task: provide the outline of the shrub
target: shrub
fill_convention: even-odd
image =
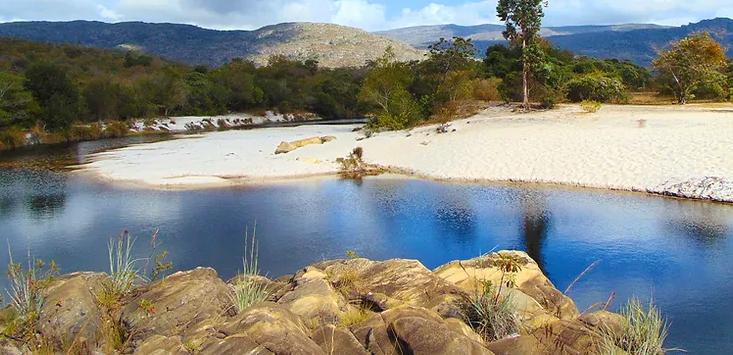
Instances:
[[[619,334],[615,334],[609,329],[602,329],[601,353],[608,354],[616,353],[616,348],[620,348],[630,354],[647,355],[654,355],[666,353],[663,345],[668,333],[668,325],[657,308],[650,302],[646,309],[638,299],[632,299],[619,311],[625,320],[623,331]]]
[[[105,137],[111,138],[115,138],[127,136],[129,134],[130,130],[129,126],[126,122],[122,121],[110,121],[106,126],[104,132]]]
[[[590,113],[594,113],[598,111],[603,106],[600,102],[592,100],[583,100],[580,104],[581,107],[585,112]]]
[[[269,296],[269,292],[265,284],[257,281],[259,276],[258,255],[258,251],[256,241],[256,233],[254,230],[250,241],[247,232],[245,235],[245,241],[243,263],[243,270],[233,285],[232,301],[238,313],[254,305],[265,301]]]
[[[69,134],[69,139],[73,141],[77,141],[92,140],[99,139],[102,135],[102,129],[101,125],[97,123],[94,123],[90,125],[75,125],[71,127]]]
[[[9,148],[16,148],[25,145],[26,141],[26,134],[20,129],[16,127],[11,127],[0,131],[0,143]]]
[[[499,91],[499,87],[503,81],[499,78],[490,78],[488,79],[475,79],[473,82],[473,95],[474,99],[488,101],[498,101],[503,100]]]
[[[572,102],[580,102],[584,100],[592,100],[602,102],[620,102],[626,100],[625,87],[619,79],[596,74],[590,74],[577,77],[571,80],[566,84],[567,98]]]

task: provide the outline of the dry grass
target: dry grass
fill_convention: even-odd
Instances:
[[[608,329],[603,329],[601,336],[602,340],[600,346],[601,353],[605,355],[617,354],[619,349],[624,351],[629,354],[640,355],[656,355],[665,353],[667,349],[664,349],[664,342],[668,334],[668,323],[662,316],[660,311],[650,302],[646,308],[638,299],[631,299],[620,311],[625,321],[625,325],[621,334],[616,334]]]
[[[353,308],[348,311],[344,313],[341,317],[339,321],[339,325],[347,328],[353,326],[361,324],[365,322],[371,315],[368,311],[361,308]]]
[[[250,240],[248,231],[245,234],[245,250],[243,260],[243,271],[232,286],[233,290],[231,295],[232,301],[238,313],[252,306],[265,301],[269,296],[269,292],[265,284],[257,282],[256,278],[259,276],[258,253],[256,238],[256,231],[253,232]]]

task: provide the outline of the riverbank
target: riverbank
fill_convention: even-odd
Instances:
[[[605,106],[597,113],[586,113],[573,105],[565,105],[555,110],[529,113],[513,113],[501,108],[490,108],[473,117],[453,122],[446,133],[438,134],[435,126],[425,126],[406,131],[378,133],[367,139],[362,133],[353,131],[357,126],[313,126],[210,133],[178,140],[138,145],[98,154],[80,170],[111,182],[123,182],[160,188],[203,188],[267,182],[274,180],[337,174],[341,168],[336,159],[347,156],[355,147],[362,147],[364,161],[402,173],[433,179],[457,181],[509,181],[547,183],[647,192],[733,202],[733,109],[730,105],[704,106]],[[306,146],[286,154],[273,154],[280,142],[307,138],[316,136],[332,136],[337,139],[324,144]]]
[[[162,353],[173,354],[217,354],[235,351],[256,353],[323,354],[552,354],[557,352],[599,354],[612,349],[631,351],[636,344],[622,341],[639,319],[628,321],[623,316],[606,311],[607,303],[581,313],[572,300],[553,286],[534,261],[525,252],[503,251],[468,260],[450,262],[431,271],[417,261],[400,259],[373,261],[356,257],[320,262],[275,280],[255,275],[241,275],[224,282],[211,267],[174,273],[159,282],[143,283],[124,291],[115,289],[109,275],[102,273],[74,273],[47,280],[36,296],[43,300],[35,318],[25,319],[11,307],[0,309],[0,328],[7,337],[0,337],[0,349],[3,353],[18,354],[40,347],[46,350],[78,353],[113,352],[136,354]],[[648,335],[650,340],[659,338],[654,327]]]

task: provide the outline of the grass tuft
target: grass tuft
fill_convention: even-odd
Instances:
[[[516,307],[510,296],[500,297],[499,291],[488,282],[484,282],[482,290],[477,290],[473,296],[465,296],[463,303],[463,312],[465,322],[470,326],[488,342],[499,340],[511,335],[518,333],[521,325],[520,320],[516,312]]]
[[[623,331],[619,334],[615,334],[609,329],[603,329],[601,334],[602,338],[600,349],[602,354],[616,354],[620,349],[630,354],[639,355],[656,355],[665,353],[664,342],[668,334],[668,323],[663,317],[661,313],[652,302],[646,307],[637,299],[633,298],[626,305],[621,308],[620,312],[625,320]]]
[[[256,238],[256,232],[254,229],[250,240],[249,232],[245,232],[245,241],[243,263],[243,270],[234,283],[233,288],[232,301],[238,313],[254,305],[265,301],[269,296],[266,284],[257,281],[259,275],[258,252]]]
[[[132,250],[135,241],[126,230],[120,236],[115,239],[109,241],[108,246],[108,252],[110,268],[110,275],[112,282],[112,291],[120,295],[128,293],[132,288],[136,280],[140,278],[139,270],[137,266],[138,260],[132,258]]]
[[[339,321],[339,325],[344,327],[348,327],[361,324],[365,322],[369,318],[371,314],[363,308],[353,308],[346,312],[340,317]]]

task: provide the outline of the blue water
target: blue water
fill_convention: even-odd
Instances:
[[[149,237],[156,228],[163,248],[168,250],[176,269],[187,269],[202,265],[215,267],[224,278],[231,277],[241,268],[244,228],[257,224],[261,269],[273,278],[320,260],[343,257],[350,248],[371,259],[415,258],[431,269],[452,260],[471,258],[493,249],[522,249],[535,258],[556,286],[563,291],[589,264],[599,261],[570,291],[581,311],[615,294],[616,306],[633,296],[654,300],[671,323],[667,347],[681,347],[694,354],[725,354],[733,351],[733,206],[614,192],[539,186],[450,184],[416,180],[386,179],[305,181],[268,186],[192,191],[157,191],[112,187],[63,172],[8,168],[0,169],[0,265],[7,265],[6,239],[16,259],[31,251],[35,257],[57,260],[63,272],[107,269],[106,242],[126,229],[136,236],[138,256],[149,256]]]

